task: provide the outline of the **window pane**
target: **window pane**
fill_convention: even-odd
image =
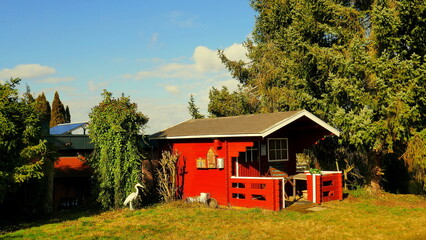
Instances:
[[[239,156],[239,160],[242,162],[246,162],[247,161],[246,158],[246,153],[244,152],[240,152]]]
[[[253,161],[256,162],[258,161],[258,157],[259,153],[258,150],[254,150],[253,153]]]
[[[269,140],[269,146],[270,150],[274,150],[275,148],[275,140]]]
[[[278,150],[276,152],[277,154],[276,159],[282,159],[281,152],[282,151]]]
[[[282,148],[280,149],[287,149],[287,140],[285,139],[283,140],[282,141]]]
[[[276,158],[275,154],[275,150],[270,150],[269,155],[270,153],[269,158],[270,156],[270,160],[275,160]]]
[[[282,153],[282,159],[287,159],[287,150],[283,150],[281,151]]]

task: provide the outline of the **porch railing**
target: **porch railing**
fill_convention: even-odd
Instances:
[[[251,208],[256,207],[278,211],[285,205],[283,194],[283,178],[271,177],[231,177],[230,182],[230,189],[229,193],[230,205],[233,206],[247,207]]]
[[[342,177],[342,173],[339,171],[322,171],[321,174],[311,174],[305,171],[307,178],[308,200],[318,204],[329,201],[336,200],[343,200]]]

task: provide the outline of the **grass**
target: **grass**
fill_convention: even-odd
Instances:
[[[0,239],[125,239],[426,239],[426,201],[424,197],[409,195],[401,195],[383,194],[379,196],[369,196],[364,194],[359,197],[351,196],[343,201],[335,201],[321,204],[326,210],[305,214],[288,210],[277,212],[258,209],[228,208],[211,209],[200,205],[181,202],[155,205],[148,208],[134,211],[123,209],[86,216],[73,220],[66,220],[25,229],[0,235]]]

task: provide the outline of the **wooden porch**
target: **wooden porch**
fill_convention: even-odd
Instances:
[[[297,201],[297,194],[296,189],[298,181],[307,181],[308,201],[319,204],[323,202],[334,200],[343,200],[342,185],[342,176],[341,172],[333,171],[324,171],[323,174],[316,174],[313,176],[307,172],[285,177],[239,177],[233,176],[230,178],[229,195],[229,205],[234,206],[254,208],[255,207],[277,211],[278,211],[287,207],[286,200],[293,201]],[[286,185],[291,186],[291,195],[286,194]]]

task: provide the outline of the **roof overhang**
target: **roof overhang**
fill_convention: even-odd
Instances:
[[[303,117],[307,117],[308,118],[330,132],[337,136],[340,136],[340,131],[333,127],[311,113],[305,110],[303,110],[298,113],[281,121],[266,129],[259,133],[232,134],[224,135],[197,135],[175,136],[163,136],[151,138],[152,139],[190,139],[213,138],[226,138],[230,137],[234,138],[241,137],[260,137],[264,138],[271,134]]]
[[[304,116],[308,118],[319,125],[332,133],[337,136],[340,136],[340,131],[333,127],[311,113],[305,110],[303,110],[299,112],[299,113],[292,116],[283,120],[283,121],[279,122],[273,126],[267,129],[262,133],[262,137],[265,137],[282,128],[299,119]]]

